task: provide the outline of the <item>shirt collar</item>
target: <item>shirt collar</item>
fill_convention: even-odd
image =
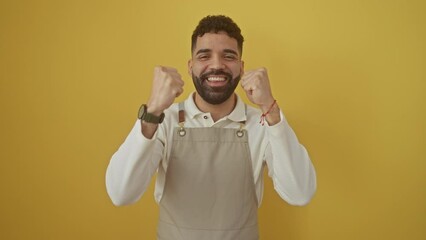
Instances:
[[[225,118],[235,122],[245,121],[247,120],[246,113],[246,108],[245,104],[242,100],[237,94],[237,102],[235,107],[231,113],[227,116]],[[189,117],[193,119],[199,115],[205,114],[199,110],[194,101],[194,97],[195,91],[188,96],[188,97],[185,102],[185,110]]]

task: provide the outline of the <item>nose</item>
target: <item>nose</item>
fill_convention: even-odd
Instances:
[[[214,56],[213,58],[212,56],[210,67],[212,69],[224,69],[225,67],[223,60],[220,56]]]

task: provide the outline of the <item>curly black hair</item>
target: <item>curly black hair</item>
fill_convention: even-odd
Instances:
[[[222,15],[209,15],[200,20],[199,24],[195,29],[192,35],[191,50],[193,52],[195,48],[196,42],[198,37],[202,37],[206,33],[217,33],[222,31],[226,33],[228,36],[237,40],[238,47],[240,52],[241,57],[242,53],[244,38],[241,33],[241,31],[237,24],[230,18],[226,16]]]

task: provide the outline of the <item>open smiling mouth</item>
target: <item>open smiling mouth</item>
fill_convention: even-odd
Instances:
[[[201,79],[205,80],[206,81],[208,85],[217,85],[215,84],[221,85],[225,84],[230,80],[232,79],[232,75],[222,70],[215,70],[202,74]]]
[[[223,76],[210,76],[206,78],[207,81],[212,82],[222,82],[227,80],[227,77]]]
[[[228,77],[225,76],[211,75],[204,78],[205,82],[203,83],[213,88],[217,88],[226,86],[228,83]]]

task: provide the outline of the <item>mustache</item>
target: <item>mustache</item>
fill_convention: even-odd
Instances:
[[[200,79],[205,79],[210,75],[223,75],[228,79],[226,80],[231,80],[233,76],[231,75],[233,74],[231,74],[219,69],[215,69],[217,70],[212,70],[208,72],[204,73],[200,75]]]

